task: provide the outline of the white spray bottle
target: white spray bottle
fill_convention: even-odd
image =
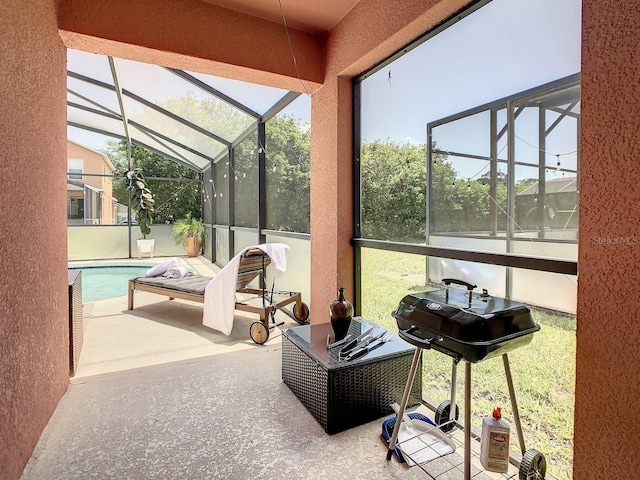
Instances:
[[[491,416],[483,419],[481,439],[481,452],[480,457],[483,468],[488,471],[502,473],[507,473],[509,465],[509,448],[510,424],[501,418],[501,408],[496,408]]]

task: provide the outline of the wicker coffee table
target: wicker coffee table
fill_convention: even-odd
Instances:
[[[282,348],[282,378],[285,383],[330,435],[371,421],[392,413],[391,404],[401,398],[409,372],[415,347],[404,341],[394,334],[390,341],[359,358],[350,361],[338,360],[338,348],[327,351],[326,347],[327,333],[334,339],[330,322],[289,328],[283,331]],[[371,326],[363,317],[357,317],[352,320],[349,333],[356,337]],[[421,375],[416,375],[409,400],[410,405],[418,404],[421,397]],[[378,333],[385,329],[375,325],[373,333]]]

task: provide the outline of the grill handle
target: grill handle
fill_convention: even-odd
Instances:
[[[398,333],[401,338],[406,341],[415,345],[419,345],[423,349],[431,349],[431,343],[438,341],[442,341],[444,339],[441,337],[433,337],[428,339],[424,339],[411,334],[420,328],[412,325],[409,329],[405,330],[400,329]]]
[[[473,289],[477,288],[477,285],[472,284],[462,280],[451,278],[446,278],[442,279],[442,281],[447,287],[451,284],[455,284],[459,285],[464,286],[469,290],[473,290]]]
[[[467,288],[469,296],[469,307],[471,306],[472,300],[472,293],[473,289],[477,288],[477,285],[472,284],[462,280],[451,278],[445,278],[441,280],[446,285],[445,294],[445,301],[448,302],[449,294],[449,285],[453,283],[459,285],[464,286]]]

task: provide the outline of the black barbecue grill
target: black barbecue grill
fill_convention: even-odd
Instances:
[[[446,289],[408,295],[403,298],[393,315],[397,322],[400,336],[410,343],[422,348],[432,348],[446,354],[474,363],[496,356],[527,344],[531,341],[533,333],[541,329],[533,320],[528,307],[520,303],[490,296],[485,289],[481,294],[472,292],[477,286],[460,280],[452,279],[443,279]],[[467,290],[448,288],[451,283],[465,286]]]
[[[521,480],[543,479],[546,471],[546,462],[543,455],[535,450],[526,450],[524,443],[510,369],[507,352],[530,343],[532,337],[540,328],[533,319],[529,308],[524,304],[492,296],[485,290],[480,293],[474,292],[475,286],[459,279],[443,279],[445,289],[411,294],[404,297],[392,315],[396,319],[400,337],[417,347],[407,383],[410,390],[423,349],[433,349],[452,357],[451,400],[443,402],[436,411],[435,422],[442,431],[448,432],[456,426],[458,411],[455,401],[455,392],[457,365],[460,361],[465,361],[465,408],[464,421],[465,443],[465,480],[470,478],[471,427],[470,390],[471,364],[502,355],[520,447],[523,454],[519,474]],[[389,444],[388,461],[394,450],[401,421],[397,421]],[[407,391],[405,390],[397,418],[401,419],[405,412]],[[467,289],[449,288],[451,284],[463,285]]]

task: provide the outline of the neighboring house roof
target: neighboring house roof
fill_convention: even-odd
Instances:
[[[577,177],[569,177],[567,178],[557,178],[546,181],[545,190],[546,194],[554,193],[575,192],[577,191]],[[532,185],[521,192],[517,195],[534,195],[539,193],[539,184],[537,183]]]
[[[104,191],[104,190],[86,184],[80,181],[74,180],[67,180],[67,191],[84,191],[85,187],[96,192],[100,193]]]
[[[73,141],[67,138],[67,142],[71,143],[81,148],[85,149],[98,155],[102,157],[104,161],[111,170],[113,172],[115,169],[113,165],[108,157],[102,153],[85,146],[79,143]]]

